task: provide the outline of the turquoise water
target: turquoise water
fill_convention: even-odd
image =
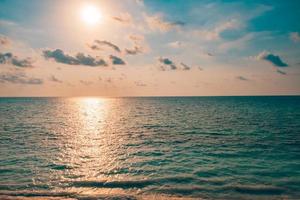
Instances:
[[[114,195],[118,198],[126,197],[133,199],[152,195],[156,196],[213,199],[300,199],[300,96],[292,97],[184,97],[122,98],[0,98],[0,194],[23,196],[52,196],[80,198],[104,197]]]

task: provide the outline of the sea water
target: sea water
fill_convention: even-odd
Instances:
[[[300,199],[300,96],[289,96],[273,97],[159,97],[123,98],[0,98],[0,195],[25,196],[38,196],[82,198],[107,197],[135,199],[146,197],[175,197],[203,199]]]

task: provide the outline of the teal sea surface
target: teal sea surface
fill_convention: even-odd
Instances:
[[[150,97],[126,98],[0,98],[0,195],[27,197],[39,196],[84,199],[110,198],[119,199],[156,199],[163,198],[170,199],[174,197],[202,199],[300,199],[300,96],[272,96],[248,97]]]

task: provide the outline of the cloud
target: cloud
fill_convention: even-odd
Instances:
[[[87,86],[93,84],[93,82],[91,81],[80,80],[80,83]]]
[[[32,62],[33,61],[29,58],[23,59],[19,59],[15,56],[16,57],[13,57],[11,62],[12,62],[13,65],[20,67],[33,67]]]
[[[143,6],[144,6],[144,1],[142,0],[135,0],[138,5]]]
[[[148,25],[150,29],[155,31],[157,30],[161,32],[166,32],[171,30],[172,29],[181,27],[185,25],[185,23],[181,21],[169,22],[165,21],[161,15],[156,15],[150,16],[144,15],[145,20]]]
[[[109,57],[112,63],[112,64],[117,65],[125,65],[126,63],[120,58],[116,56],[112,55],[109,56]]]
[[[134,43],[134,47],[130,49],[129,48],[125,48],[124,50],[127,55],[135,55],[144,53],[149,51],[149,47],[148,46],[145,42],[145,39],[143,35],[129,35],[128,38]]]
[[[38,85],[43,84],[43,80],[38,78],[28,77],[23,73],[18,73],[14,74],[10,73],[4,73],[0,74],[0,82],[3,83],[21,84]]]
[[[241,49],[245,48],[250,41],[258,37],[261,37],[265,34],[259,33],[248,33],[235,40],[229,41],[227,41],[223,43],[219,46],[219,49],[224,51],[228,50],[232,50],[232,49],[236,50],[237,49]]]
[[[281,70],[277,69],[276,72],[283,75],[287,75],[287,73]]]
[[[125,53],[129,55],[135,55],[141,53],[143,53],[143,48],[140,46],[134,46],[134,48],[133,49],[129,49],[125,48]]]
[[[295,42],[295,43],[300,42],[300,36],[298,32],[291,32],[289,36],[292,41]]]
[[[182,26],[186,25],[186,23],[182,21],[174,21],[176,22],[172,22],[171,25],[176,26]]]
[[[175,41],[167,44],[169,45],[167,46],[174,48],[180,48],[186,45],[182,42],[180,41]]]
[[[93,45],[89,45],[89,47],[93,50],[101,50],[103,49],[98,46],[94,44]]]
[[[249,79],[242,76],[237,76],[236,78],[239,80],[244,81],[248,81]]]
[[[165,71],[165,70],[169,68],[171,70],[176,70],[177,68],[177,67],[173,61],[168,58],[160,57],[159,56],[158,60],[161,65],[162,63],[161,68],[161,69]]]
[[[0,53],[0,62],[1,64],[5,64],[9,62],[9,61],[12,57],[12,53]]]
[[[213,57],[216,56],[212,53],[211,52],[203,51],[201,55],[208,57]]]
[[[129,25],[133,23],[132,16],[128,13],[122,13],[121,15],[117,16],[113,16],[112,19],[124,25]]]
[[[105,81],[108,83],[112,83],[113,82],[112,78],[107,78]]]
[[[181,62],[182,63],[180,63],[183,68],[181,69],[186,70],[190,70],[192,68],[187,65]]]
[[[51,75],[51,77],[49,79],[50,81],[58,83],[64,83],[62,82],[64,81],[60,80],[53,75]]]
[[[129,35],[128,38],[134,42],[141,42],[145,40],[144,36],[142,35]]]
[[[9,52],[7,53],[0,53],[0,64],[9,64],[19,67],[27,68],[28,67],[33,67],[33,63],[32,59],[28,57],[29,58],[22,59],[18,58],[18,57],[13,55],[13,54]]]
[[[6,36],[0,35],[0,45],[2,46],[6,46],[10,44],[10,41]]]
[[[65,64],[74,65],[96,66],[107,66],[107,64],[103,59],[99,58],[95,58],[89,55],[87,55],[87,56],[82,53],[77,53],[75,57],[69,55],[65,53],[60,49],[57,49],[52,51],[50,50],[44,50],[43,52],[43,56],[47,59],[54,59],[56,62]]]
[[[79,62],[80,64],[90,66],[107,66],[106,62],[102,59],[98,59],[98,61],[96,58],[92,57],[89,55],[86,56],[82,53],[78,53],[76,56],[76,58]]]
[[[236,19],[231,19],[227,21],[220,24],[214,28],[214,30],[215,32],[220,34],[221,33],[227,30],[237,29],[241,27],[241,23]]]
[[[159,57],[158,59],[159,65],[160,63],[160,68],[162,71],[173,70],[182,70],[186,71],[191,69],[191,67],[187,65],[182,62],[181,61],[179,65],[178,63],[176,64],[175,62],[168,58],[163,57]]]
[[[111,48],[120,53],[121,52],[120,48],[116,45],[108,41],[104,41],[96,40],[93,42],[96,43],[91,46],[90,47],[94,50],[98,50],[102,49],[99,47],[103,46],[106,46]]]
[[[224,41],[218,47],[221,52],[224,52],[229,50],[233,50],[235,51],[245,49],[249,47],[249,45],[254,43],[258,41],[259,40],[269,40],[274,39],[273,33],[269,31],[262,31],[258,32],[251,32],[243,34],[242,36],[233,40]]]
[[[57,49],[53,51],[49,50],[45,50],[43,51],[43,55],[46,59],[53,58],[56,62],[65,64],[74,65],[78,65],[79,63],[77,59],[64,53],[61,49]]]
[[[214,27],[209,29],[203,29],[194,31],[195,35],[196,35],[202,38],[201,39],[210,41],[212,40],[216,40],[220,39],[220,34],[225,31],[228,30],[235,30],[240,28],[241,27],[241,23],[237,20],[236,19],[232,19],[221,23]]]
[[[281,58],[277,55],[275,55],[271,53],[264,51],[260,53],[256,58],[259,60],[264,60],[272,64],[276,67],[287,67],[288,65],[288,64],[281,60]]]

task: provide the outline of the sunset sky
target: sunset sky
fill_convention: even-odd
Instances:
[[[247,0],[243,1],[149,0],[100,0],[96,1],[64,0],[0,0],[0,96],[167,96],[248,95],[275,95],[300,94],[300,1],[267,0],[263,1]]]

